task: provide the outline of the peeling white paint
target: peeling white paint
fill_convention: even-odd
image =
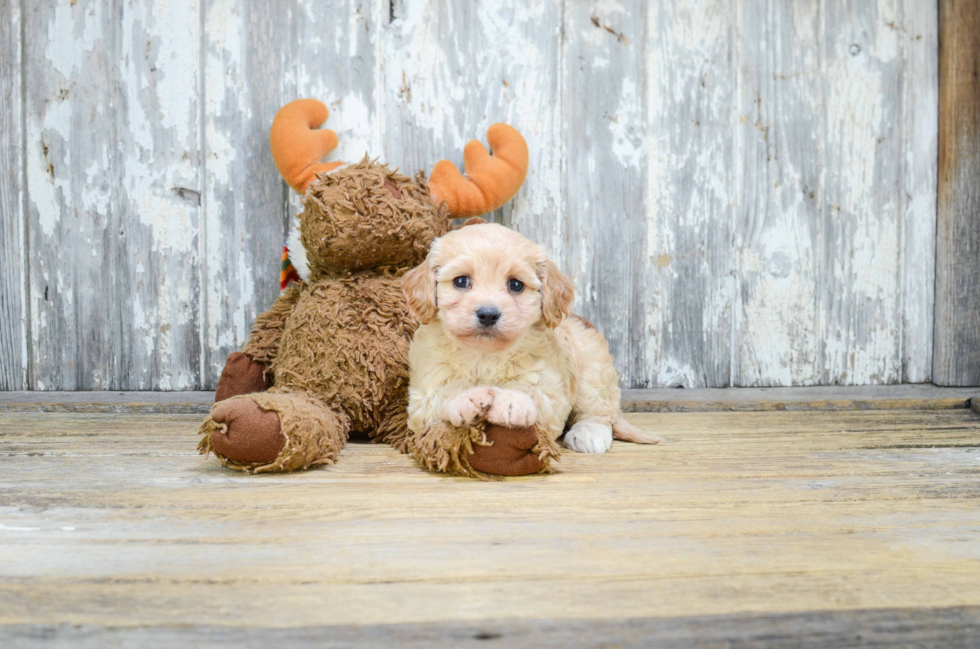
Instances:
[[[881,0],[863,4],[598,1],[587,6],[488,0],[467,7],[428,0],[403,0],[391,25],[385,0],[331,4],[300,0],[268,28],[290,40],[248,38],[268,6],[249,0],[134,0],[110,16],[100,3],[62,0],[34,15],[38,39],[28,44],[27,195],[33,245],[59,254],[31,260],[30,333],[39,388],[74,388],[76,371],[65,363],[91,360],[53,338],[101,340],[86,319],[118,305],[101,305],[92,294],[125,285],[137,290],[122,319],[135,358],[119,360],[119,348],[91,354],[94,364],[76,372],[93,386],[107,387],[120,381],[112,363],[129,362],[131,388],[194,388],[199,369],[214,379],[228,351],[242,344],[275,285],[283,216],[276,206],[262,223],[244,188],[251,182],[278,188],[274,167],[255,173],[271,116],[272,97],[314,96],[328,103],[341,145],[329,158],[357,161],[366,153],[412,173],[445,158],[461,164],[462,148],[495,121],[508,121],[526,135],[531,161],[527,183],[498,217],[539,242],[578,285],[577,307],[585,307],[611,340],[625,378],[648,385],[859,383],[927,380],[930,376],[935,242],[936,7],[910,0]],[[204,361],[188,358],[188,343],[197,337],[208,353]]]
[[[48,27],[47,37],[48,41],[45,56],[50,65],[66,79],[71,78],[82,62],[79,53],[93,53],[103,37],[102,28],[104,24],[103,11],[103,4],[95,3],[76,9],[70,0],[59,0],[53,10],[53,18]],[[82,17],[81,26],[77,18],[80,14]]]
[[[616,114],[609,117],[609,129],[612,136],[612,151],[621,164],[626,167],[641,167],[645,157],[645,129],[637,126],[643,124],[642,116],[642,103],[633,79],[626,77],[623,81],[619,105]]]

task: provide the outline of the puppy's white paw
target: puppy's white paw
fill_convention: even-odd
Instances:
[[[533,425],[538,417],[535,403],[528,395],[514,390],[501,389],[497,391],[491,407],[486,416],[488,421],[494,424],[510,427],[527,427]]]
[[[610,449],[613,438],[612,428],[607,425],[593,421],[580,421],[572,426],[570,430],[565,434],[563,443],[567,448],[584,453],[604,453]]]
[[[461,426],[473,423],[481,416],[487,414],[495,400],[495,390],[491,387],[476,387],[459,394],[448,406],[448,420],[455,426]]]

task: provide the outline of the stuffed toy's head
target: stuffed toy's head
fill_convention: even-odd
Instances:
[[[336,134],[328,129],[314,130],[328,119],[328,109],[318,100],[302,99],[284,106],[277,114],[271,129],[271,147],[278,170],[287,183],[303,196],[303,210],[299,216],[299,226],[289,235],[289,257],[303,281],[313,281],[324,276],[375,269],[412,267],[422,262],[432,241],[449,230],[450,219],[474,216],[499,208],[515,194],[523,182],[528,168],[528,150],[522,135],[506,124],[493,124],[486,134],[493,154],[474,139],[464,149],[465,177],[446,159],[436,164],[428,183],[422,171],[413,179],[367,158],[349,166],[341,162],[319,163],[338,143]]]

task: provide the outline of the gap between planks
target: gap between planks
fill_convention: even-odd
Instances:
[[[887,410],[899,409],[928,410],[971,408],[980,415],[980,387],[955,388],[941,387],[930,384],[905,384],[882,386],[829,386],[786,388],[735,388],[622,390],[622,403],[624,412],[810,411]],[[208,412],[213,401],[213,391],[163,392],[42,392],[14,391],[0,393],[0,412],[53,412],[203,414]]]

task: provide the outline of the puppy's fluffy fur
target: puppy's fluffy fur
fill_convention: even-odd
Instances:
[[[409,428],[416,432],[445,421],[459,427],[484,420],[507,427],[537,426],[555,440],[569,427],[563,444],[579,452],[604,452],[610,448],[613,438],[641,443],[656,443],[660,440],[623,420],[617,378],[606,340],[590,323],[576,316],[567,317],[574,294],[571,283],[544,254],[541,248],[517,233],[496,224],[469,225],[435,240],[425,262],[406,274],[404,286],[410,307],[422,323],[410,347]]]

